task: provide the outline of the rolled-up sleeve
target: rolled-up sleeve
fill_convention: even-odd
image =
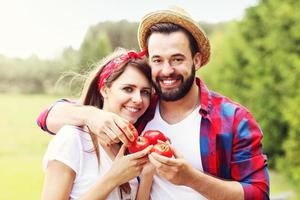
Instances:
[[[262,139],[263,135],[261,130],[259,126],[255,120],[250,113],[246,110],[242,109],[238,109],[234,123],[234,134],[232,158],[231,167],[231,175],[233,179],[240,182],[243,188],[244,192],[244,196],[246,200],[255,199],[263,199],[261,200],[269,199],[269,178],[267,164],[267,157],[263,154],[262,145]]]
[[[53,104],[43,110],[39,115],[36,120],[37,125],[44,131],[49,133],[50,134],[55,135],[55,133],[51,132],[47,127],[47,118],[49,113],[53,107],[59,104],[64,103],[76,103],[76,101],[67,99],[60,99]]]

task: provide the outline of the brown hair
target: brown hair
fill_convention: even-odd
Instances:
[[[187,37],[189,41],[189,46],[191,51],[191,55],[194,56],[197,52],[201,51],[200,50],[195,39],[189,31],[179,25],[171,23],[159,23],[152,25],[147,33],[146,38],[148,44],[148,40],[151,35],[151,34],[156,33],[170,34],[176,32],[180,32],[184,33]]]

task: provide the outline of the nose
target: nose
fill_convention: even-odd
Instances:
[[[140,91],[137,91],[133,93],[132,97],[132,101],[137,104],[140,103],[142,103],[142,97],[140,93]]]
[[[171,66],[169,62],[165,62],[163,65],[161,72],[162,74],[166,76],[171,74],[174,73],[174,69],[173,66]]]

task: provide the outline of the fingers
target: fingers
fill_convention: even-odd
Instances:
[[[184,158],[182,154],[180,152],[170,145],[171,150],[172,149],[174,157],[177,158]]]
[[[115,133],[115,132],[110,129],[110,127],[106,127],[102,128],[105,130],[103,131],[110,139],[112,144],[113,143],[119,143],[120,141],[120,140]]]
[[[134,139],[135,139],[132,131],[129,127],[129,126],[128,122],[127,124],[123,123],[119,123],[117,124],[117,123],[115,124],[116,126],[119,130],[120,135],[118,136],[124,138],[125,141],[126,139],[127,143],[134,141]]]
[[[132,133],[129,128],[128,122],[124,121],[118,117],[117,116],[114,120],[114,124],[112,125],[112,129],[117,137],[125,144],[129,144],[130,142],[134,140],[134,137]]]
[[[147,163],[149,159],[147,158],[149,157],[141,157],[143,158],[139,158],[136,162],[137,165],[143,165]]]
[[[140,158],[144,157],[149,154],[153,146],[154,145],[151,145],[141,151],[128,155],[129,156],[134,159]]]
[[[107,135],[103,134],[99,135],[96,136],[100,139],[97,140],[99,141],[101,145],[108,146],[110,146],[112,144],[111,140]]]
[[[151,163],[156,167],[158,167],[162,164],[154,158],[152,154],[150,154],[149,157],[150,164]]]
[[[156,165],[156,167],[158,163],[173,166],[171,165],[176,165],[176,160],[174,159],[163,156],[156,153],[152,153],[149,155],[149,159],[152,164],[152,160],[154,165],[155,163]]]
[[[116,158],[118,158],[123,157],[127,147],[126,146],[124,143],[120,148],[118,154],[117,153]]]

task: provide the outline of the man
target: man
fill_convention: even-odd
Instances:
[[[138,38],[141,49],[147,49],[157,96],[153,98],[152,104],[146,114],[136,125],[140,130],[159,129],[169,137],[175,150],[175,158],[168,158],[152,153],[149,157],[150,162],[154,165],[157,173],[154,177],[151,193],[151,199],[269,199],[269,182],[266,158],[263,154],[261,145],[262,133],[254,118],[245,108],[227,98],[209,90],[201,80],[195,77],[195,72],[209,61],[210,51],[210,46],[205,34],[196,22],[191,19],[189,15],[179,8],[152,12],[145,16],[140,23],[138,34]],[[127,143],[132,136],[127,129],[127,122],[110,113],[105,113],[90,107],[68,104],[60,104],[41,114],[39,124],[53,132],[57,131],[63,124],[86,125],[107,144],[120,141]],[[126,136],[118,128],[122,128]]]

